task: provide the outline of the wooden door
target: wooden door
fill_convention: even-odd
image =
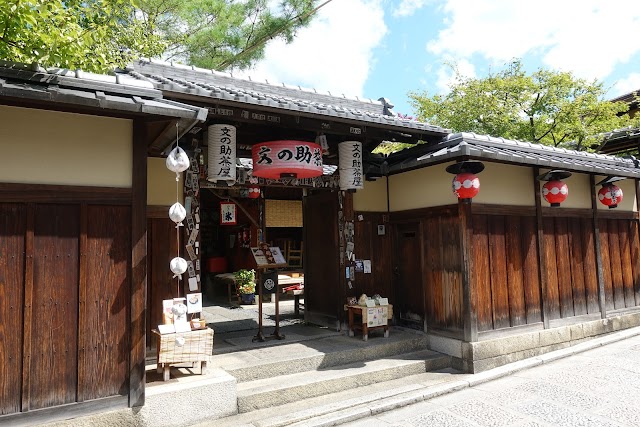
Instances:
[[[396,254],[394,271],[395,275],[394,286],[394,314],[398,323],[422,329],[424,325],[425,312],[423,276],[421,262],[422,258],[422,247],[420,239],[420,223],[414,223],[396,224],[395,229]]]
[[[330,317],[339,318],[342,291],[340,287],[339,262],[338,253],[339,249],[337,220],[338,210],[337,192],[324,192],[308,196],[304,199],[304,244],[305,298],[305,310]]]

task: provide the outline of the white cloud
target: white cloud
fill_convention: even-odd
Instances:
[[[437,71],[436,87],[438,88],[438,92],[442,94],[449,92],[451,84],[455,81],[455,70],[447,65],[442,65]],[[472,78],[476,77],[475,66],[470,62],[464,59],[461,59],[454,64],[459,74],[464,77]]]
[[[415,11],[421,8],[427,4],[431,0],[401,0],[399,6],[393,10],[393,16],[401,16],[399,17],[409,16],[413,15]]]
[[[610,92],[611,98],[613,98],[631,93],[640,89],[640,73],[630,73],[626,78],[618,80],[614,85]]]
[[[317,89],[319,91],[331,91],[332,95],[362,96],[363,88],[372,67],[373,59],[372,50],[379,45],[387,31],[380,0],[336,0],[321,8],[309,26],[299,31],[294,41],[288,45],[280,41],[270,42],[265,51],[265,59],[261,61],[252,69],[245,72],[233,72],[237,76],[251,76],[253,80],[266,79],[271,83],[284,83]]]
[[[468,58],[478,53],[493,63],[503,63],[515,57],[522,57],[526,54],[540,55],[545,66],[550,68],[572,71],[579,77],[602,79],[611,73],[617,65],[628,61],[633,54],[640,51],[640,44],[635,33],[640,26],[640,0],[583,0],[579,2],[551,0],[539,0],[532,4],[507,0],[446,0],[442,10],[448,15],[444,23],[446,27],[427,46],[427,50],[438,55],[448,54],[458,58]]]

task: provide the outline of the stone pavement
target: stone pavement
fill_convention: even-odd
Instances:
[[[533,427],[540,426],[571,427],[640,426],[640,335],[631,336],[631,330],[625,331],[627,338],[587,351],[518,371],[518,363],[527,362],[531,365],[531,360],[515,363],[512,367],[516,372],[498,379],[470,386],[454,392],[390,411],[371,416],[343,425],[352,427],[379,426],[417,427],[428,426],[466,427],[493,426]],[[482,379],[483,373],[466,378],[472,381]],[[604,337],[593,340],[592,345],[608,338]],[[561,357],[564,350],[560,350],[555,356]]]

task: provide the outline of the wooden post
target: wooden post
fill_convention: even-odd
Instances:
[[[352,265],[352,261],[346,260],[344,251],[340,256],[345,258],[345,263],[340,270],[341,270],[341,277],[345,279],[341,281],[342,285],[341,285],[339,298],[336,309],[338,314],[338,321],[341,323],[345,321],[345,313],[343,308],[345,303],[346,303],[347,291],[346,267]],[[343,191],[343,208],[344,232],[346,232],[346,222],[352,222],[355,231],[355,221],[353,205],[353,192],[349,191]],[[357,255],[359,249],[356,247],[354,251]],[[355,244],[355,234],[352,238]],[[345,249],[347,241],[345,237]],[[348,280],[353,280],[353,276],[352,278]]]
[[[33,309],[32,305],[33,299],[34,275],[34,238],[35,216],[35,204],[28,203],[26,210],[27,217],[26,222],[25,257],[24,302],[24,322],[22,375],[22,413],[30,410],[30,395],[31,349],[31,339],[33,324]]]
[[[595,189],[595,179],[594,175],[589,175],[589,179],[591,195],[592,213],[595,250],[595,255],[597,272],[598,288],[598,297],[602,319],[606,319],[606,302],[604,286],[604,277],[601,253],[601,247],[599,231],[597,199]]]
[[[133,120],[133,139],[132,196],[131,212],[132,218],[131,232],[132,236],[131,247],[131,263],[132,273],[130,311],[130,349],[129,372],[129,407],[143,406],[145,402],[145,389],[146,375],[145,368],[146,346],[147,261],[147,230],[146,226],[147,180],[147,152],[146,129],[144,122],[140,120]]]
[[[539,167],[533,167],[533,179],[537,226],[537,238],[539,274],[539,280],[541,293],[542,315],[543,325],[545,329],[549,329],[549,317],[547,297],[547,287],[546,264],[542,211],[541,198],[541,192],[539,182],[536,178],[540,175],[540,171]]]
[[[471,254],[471,245],[473,233],[471,203],[465,203],[459,200],[458,205],[458,215],[460,223],[460,240],[462,263],[463,306],[464,341],[469,342],[476,342],[478,338],[477,309],[477,298],[473,281],[471,278],[471,273],[473,266],[473,262]]]

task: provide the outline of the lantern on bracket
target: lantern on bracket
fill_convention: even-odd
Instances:
[[[615,208],[622,202],[623,196],[623,192],[617,185],[613,184],[614,182],[625,179],[624,177],[614,177],[608,177],[603,180],[596,185],[602,185],[602,187],[598,193],[598,198],[601,203],[606,206],[610,209]]]
[[[249,186],[248,189],[248,198],[253,199],[259,198],[260,196],[261,190],[259,186]]]
[[[447,172],[455,175],[452,182],[452,188],[453,192],[462,203],[471,203],[471,199],[479,193],[480,187],[480,181],[476,174],[478,174],[484,170],[484,165],[482,162],[473,160],[469,160],[465,161],[462,161],[449,166],[446,169]]]
[[[568,186],[562,180],[571,176],[570,172],[562,170],[552,170],[536,178],[541,181],[548,181],[543,185],[542,194],[545,200],[549,203],[551,207],[559,207],[561,203],[565,201],[569,193]]]

